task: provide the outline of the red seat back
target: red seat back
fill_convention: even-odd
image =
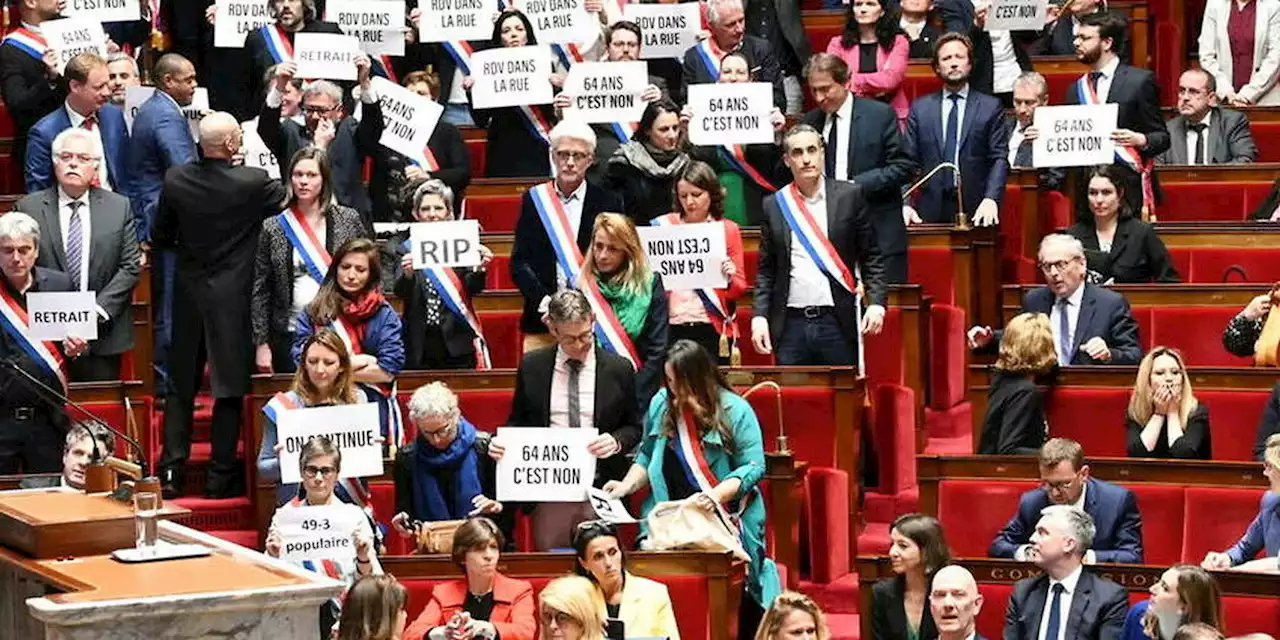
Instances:
[[[934,297],[934,304],[954,304],[954,273],[952,267],[952,253],[950,249],[938,247],[910,247],[908,251],[908,281],[913,284],[921,284],[924,295]]]
[[[938,485],[938,518],[947,533],[948,542],[955,557],[986,557],[990,543],[1015,513],[1022,493],[1038,487],[1036,482],[1026,481],[944,479]]]
[[[522,355],[522,334],[520,330],[521,311],[506,311],[488,312],[480,311],[477,315],[483,327],[493,366],[497,368],[517,368]]]
[[[1274,637],[1280,637],[1280,597],[1224,596],[1223,603],[1224,632],[1229,636],[1236,636],[1253,633],[1265,633]]]
[[[1142,308],[1150,314],[1150,321],[1141,333],[1147,350],[1156,344],[1175,348],[1181,351],[1189,366],[1252,366],[1252,361],[1227,353],[1218,337],[1239,309],[1224,307],[1170,307],[1166,308]]]
[[[1263,489],[1243,488],[1187,487],[1185,491],[1185,518],[1183,522],[1183,542],[1182,559],[1187,562],[1200,562],[1209,551],[1224,551],[1235,543],[1243,534],[1258,512]]]
[[[1134,492],[1143,523],[1142,533],[1144,557],[1145,564],[1170,565],[1180,562],[1182,549],[1182,533],[1178,525],[1184,520],[1184,487],[1173,485],[1129,485],[1130,489]]]
[[[915,460],[916,446],[915,393],[910,389],[901,385],[885,384],[877,387],[874,392],[873,411],[874,429],[873,436],[875,449],[879,464],[880,485],[878,492],[891,495],[914,488],[917,481]]]
[[[479,221],[481,228],[488,233],[513,233],[519,215],[522,197],[521,192],[502,195],[494,195],[481,197],[472,195],[466,196],[467,216],[472,219]]]
[[[789,445],[797,460],[807,461],[813,467],[836,467],[834,426],[835,398],[833,389],[814,387],[783,387],[782,406]],[[763,389],[747,399],[755,411],[761,426],[765,449],[772,451],[778,434],[778,411],[773,394],[768,389]]]
[[[904,382],[905,354],[903,347],[904,328],[901,309],[891,306],[887,311],[881,334],[865,336],[866,357],[868,381],[868,387],[872,389],[881,384],[900,384]]]
[[[966,315],[963,309],[955,306],[934,304],[930,309],[930,354],[928,407],[938,410],[947,410],[965,401],[966,392],[965,368],[967,356],[967,347],[965,343]]]
[[[1128,389],[1114,389],[1072,388],[1054,387],[1045,396],[1045,407],[1050,436],[1070,438],[1079,442],[1090,455],[1106,457],[1123,457],[1127,455],[1125,421],[1129,395]]]
[[[982,607],[977,616],[977,633],[986,638],[1001,638],[1008,601],[1013,589],[1013,584],[1004,584],[984,583],[979,585],[979,591],[983,596],[984,600]],[[1029,569],[1013,568],[1010,572],[1025,572],[1024,578],[1034,575]]]
[[[1196,391],[1197,399],[1209,408],[1210,414],[1212,452],[1214,460],[1253,461],[1252,447],[1259,418],[1262,414],[1269,395],[1267,391]]]

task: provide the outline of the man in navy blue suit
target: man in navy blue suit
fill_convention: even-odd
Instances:
[[[129,139],[122,109],[109,103],[111,92],[106,62],[94,53],[82,53],[72,58],[65,67],[64,75],[68,84],[67,98],[63,106],[51,112],[32,127],[29,134],[25,159],[26,192],[33,193],[53,186],[54,180],[51,149],[54,138],[64,130],[74,127],[86,129],[98,137],[104,152],[104,162],[98,177],[101,187],[113,190],[127,197],[130,192],[126,161]]]
[[[1101,364],[1135,365],[1143,356],[1138,336],[1138,327],[1123,296],[1109,289],[1085,283],[1086,264],[1083,247],[1079,240],[1065,234],[1050,234],[1042,240],[1039,251],[1039,266],[1046,279],[1047,286],[1032,290],[1024,296],[1022,307],[1023,312],[1046,314],[1049,318],[1060,365],[1082,365]],[[1001,333],[985,326],[974,326],[968,332],[969,346],[976,350],[989,350],[999,343]]]
[[[969,83],[973,57],[973,45],[966,36],[948,32],[938,40],[932,64],[935,73],[943,83],[942,91],[919,98],[911,104],[905,135],[906,153],[927,172],[946,161],[961,167],[959,177],[950,169],[942,170],[924,185],[918,193],[914,205],[903,205],[904,221],[908,224],[924,222],[952,222],[960,205],[978,225],[998,224],[998,209],[1003,196],[1009,167],[1007,155],[1008,130],[1002,105],[995,97],[974,90]]]
[[[1043,508],[1052,505],[1067,505],[1081,509],[1093,518],[1096,531],[1087,551],[1080,551],[1085,563],[1143,563],[1143,553],[1140,515],[1135,495],[1128,489],[1090,477],[1082,446],[1077,442],[1063,438],[1054,438],[1043,444],[1039,456],[1039,469],[1042,487],[1024,493],[1020,500],[1018,511],[992,542],[988,551],[992,557],[1011,558],[1022,561],[1038,561],[1032,534],[1036,532]]]

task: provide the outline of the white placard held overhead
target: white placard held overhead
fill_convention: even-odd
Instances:
[[[701,20],[698,3],[662,4],[647,4],[627,3],[623,9],[625,18],[640,26],[643,37],[639,56],[644,59],[682,58],[685,52],[697,43],[697,36],[701,28]]]
[[[1043,29],[1046,23],[1049,0],[991,0],[984,29],[988,31],[1003,30],[1022,30],[1039,31]]]
[[[294,48],[294,59],[297,64],[296,78],[324,79],[352,81],[357,79],[356,58],[363,54],[359,40],[353,36],[342,34],[316,33],[299,32],[295,35]]]
[[[471,95],[473,107],[479,109],[518,106],[550,104],[553,100],[553,90],[549,80],[552,68],[550,51],[544,45],[498,48],[473,53],[471,67],[474,82]]]
[[[314,436],[326,436],[338,447],[342,455],[340,478],[366,477],[379,475],[383,472],[382,457],[381,424],[377,403],[356,404],[294,409],[281,412],[277,417],[278,441],[283,447],[279,455],[282,484],[300,483],[299,453],[306,442]]]
[[[586,449],[599,433],[595,428],[556,428],[499,427],[497,431],[497,438],[505,448],[505,454],[497,464],[497,500],[520,502],[584,502],[586,489],[593,486],[596,458]]]
[[[265,25],[273,24],[276,20],[270,16],[268,3],[261,0],[216,0],[214,35],[214,46],[218,48],[243,48],[247,34]]]
[[[389,149],[425,165],[424,150],[443,112],[443,107],[428,98],[419,95],[395,83],[380,77],[373,77],[371,81],[378,98],[385,126],[379,142]]]
[[[418,25],[420,42],[442,42],[453,41],[486,40],[490,38],[493,30],[492,17],[499,13],[499,0],[420,0],[421,17]]]
[[[480,241],[479,223],[475,220],[455,220],[424,223],[415,223],[410,225],[410,248],[414,269],[421,269],[431,267],[467,267],[478,266],[482,260],[479,251]]]
[[[181,109],[188,122],[193,140],[199,142],[199,121],[210,111],[208,89],[204,87],[197,87],[190,104]],[[132,134],[133,123],[142,104],[151,98],[155,92],[155,88],[151,86],[135,85],[126,88],[126,96],[124,114],[127,128]]]
[[[774,142],[774,130],[770,120],[773,104],[772,84],[767,83],[737,83],[733,84],[696,84],[688,86],[688,106],[692,113],[689,125],[689,141],[696,145],[756,144],[768,144]]]
[[[533,25],[537,42],[541,44],[575,44],[588,43],[596,39],[599,33],[599,21],[596,16],[587,12],[584,0],[513,0],[514,7],[524,12]]]
[[[326,7],[326,19],[339,25],[344,33],[358,38],[365,52],[374,55],[404,56],[405,47],[405,5],[403,0],[328,0]]]
[[[570,107],[565,110],[567,116],[572,113],[587,123],[634,122],[640,119],[647,105],[640,97],[649,82],[646,62],[641,61],[624,62],[585,62],[574,64],[569,70],[562,92],[570,97]]]
[[[107,56],[106,35],[101,22],[86,18],[65,18],[52,20],[41,23],[41,33],[45,38],[50,49],[56,53],[58,60],[57,72],[61,75],[70,59],[81,53],[88,52],[95,53],[105,59]]]
[[[1117,129],[1118,105],[1113,103],[1100,105],[1056,106],[1042,106],[1035,110],[1033,123],[1039,134],[1033,142],[1033,167],[1051,167],[1091,166],[1114,163],[1115,159],[1115,145],[1110,136]]]
[[[27,311],[29,323],[29,334],[33,339],[60,341],[69,336],[73,336],[87,340],[96,340],[98,336],[98,317],[95,293],[90,291],[77,291],[73,292],[32,292],[27,295]]]
[[[256,128],[250,128],[248,123],[241,123],[242,135],[242,151],[245,166],[254,167],[265,170],[270,178],[279,180],[280,170],[278,162],[272,152],[258,134]]]
[[[63,16],[84,18],[102,23],[141,20],[141,10],[139,0],[66,0],[65,5],[61,12]]]
[[[725,232],[722,222],[711,223],[647,226],[637,228],[642,247],[652,268],[662,275],[664,289],[669,290],[689,290],[701,288],[726,288],[727,282],[721,271],[721,265],[727,255]]]
[[[281,538],[281,559],[292,562],[312,560],[353,560],[356,556],[355,534],[363,517],[362,512],[346,504],[292,507],[279,509],[272,518],[273,529]]]

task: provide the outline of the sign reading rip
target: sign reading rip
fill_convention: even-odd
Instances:
[[[464,267],[477,266],[481,263],[480,251],[479,223],[475,220],[455,220],[424,223],[415,223],[410,226],[410,243],[414,269],[421,269],[433,267]]]

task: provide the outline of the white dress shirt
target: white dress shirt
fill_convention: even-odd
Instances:
[[[98,140],[98,148],[102,151],[103,156],[100,160],[98,167],[99,186],[105,189],[111,190],[111,182],[108,164],[106,158],[106,149],[101,134],[101,123],[97,122],[91,131],[86,129]],[[81,115],[77,112],[68,104],[64,102],[64,108],[68,115],[71,124],[71,128],[83,128],[82,125],[87,118]]]
[[[1038,640],[1060,640],[1063,636],[1068,623],[1072,599],[1082,572],[1083,565],[1080,565],[1070,574],[1061,580],[1050,580],[1037,635]],[[1059,626],[1056,637],[1046,639],[1048,621],[1053,597],[1053,589],[1055,584],[1062,584],[1064,588],[1059,604]]]
[[[1022,71],[1017,59],[1010,30],[993,30],[988,32],[991,40],[993,59],[993,94],[1012,93],[1015,81]]]
[[[1209,154],[1209,140],[1210,130],[1207,128],[1211,125],[1212,113],[1212,108],[1205,113],[1202,120],[1198,123],[1193,123],[1188,120],[1186,122],[1186,136],[1187,164],[1192,165],[1196,164],[1195,160],[1197,143],[1201,135],[1205,136],[1204,145],[1204,155],[1202,164],[1207,165],[1212,164]],[[1190,128],[1192,124],[1203,124],[1206,128],[1202,134],[1195,131]]]
[[[953,104],[958,108],[957,120],[956,145],[955,156],[944,160],[958,164],[961,146],[967,99],[971,88],[967,84],[956,93],[961,98]],[[943,87],[942,94],[941,125],[942,137],[940,142],[944,147],[947,134],[947,125],[953,103],[949,96],[954,93]]]
[[[568,357],[562,349],[557,348],[552,376],[549,410],[549,426],[553,428],[566,428],[570,426],[568,407],[568,392],[569,376]],[[596,367],[594,348],[589,350],[579,374],[579,391],[580,427],[585,428],[594,428],[594,411]]]
[[[1084,290],[1086,285],[1082,283],[1067,299],[1068,326],[1070,332],[1068,343],[1074,347],[1078,321]],[[1070,364],[1074,353],[1061,353],[1060,322],[1060,311],[1059,302],[1056,298],[1050,314],[1050,324],[1056,350],[1059,350],[1059,359],[1062,366]]]
[[[1120,62],[1119,57],[1113,57],[1111,61],[1098,70],[1103,75],[1098,78],[1096,90],[1100,103],[1106,103],[1108,96],[1110,87]]]
[[[559,197],[564,206],[570,227],[571,239],[576,242],[582,223],[583,206],[587,184],[585,178],[574,191],[568,194],[560,193],[558,182],[553,181],[553,195]],[[566,275],[559,261],[556,259],[557,289],[564,289],[568,287]]]
[[[1016,158],[1019,150],[1025,137],[1025,132],[1024,128],[1020,122],[1016,122],[1010,135],[1008,151],[1008,160],[1010,167],[1017,167]]]
[[[813,306],[834,306],[830,283],[827,276],[813,260],[800,241],[794,230],[790,231],[790,268],[787,307],[794,308],[801,308]],[[818,188],[814,198],[804,198],[803,201],[812,215],[819,229],[825,234],[829,233],[827,205],[825,198],[825,180],[819,182]]]
[[[850,124],[852,120],[854,96],[850,91],[845,100],[835,114],[839,127],[836,149],[827,149],[826,153],[835,153],[835,175],[830,177],[842,180],[851,180],[848,160],[850,139],[852,130]],[[832,117],[828,115],[824,124],[822,135],[824,140],[829,140],[833,121]]]
[[[82,203],[78,211],[82,236],[80,243],[81,247],[79,281],[79,291],[90,291],[88,280],[90,256],[91,224],[91,214],[87,190],[79,199],[73,199],[58,186],[58,210],[64,254],[68,251],[70,240],[71,207],[68,205],[73,201],[78,201]]]

